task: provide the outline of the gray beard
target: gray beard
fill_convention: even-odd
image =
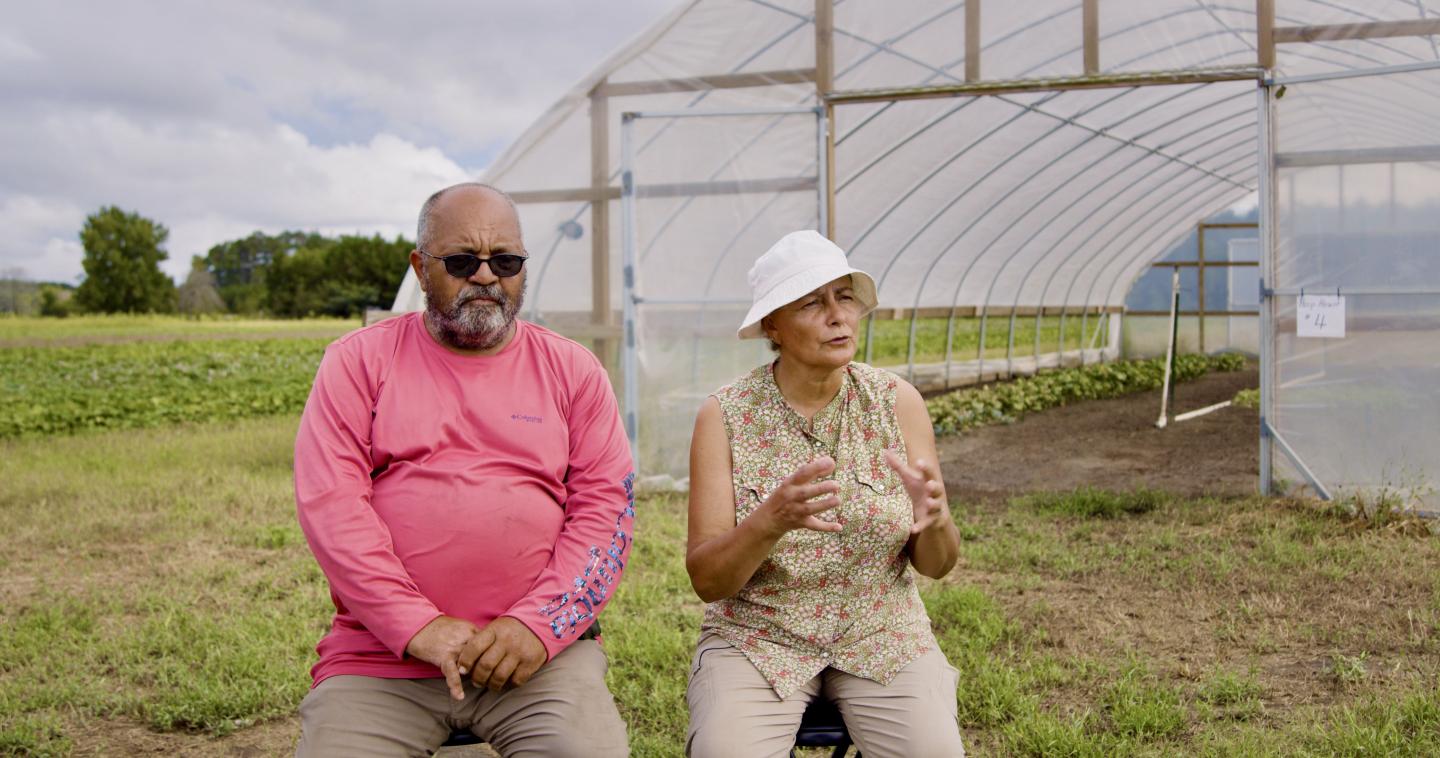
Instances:
[[[427,297],[427,313],[433,334],[448,346],[464,350],[490,350],[501,344],[505,339],[521,307],[528,282],[522,280],[521,293],[513,300],[509,299],[498,281],[490,285],[472,285],[461,290],[446,308],[442,309],[431,299]],[[464,306],[471,302],[482,298],[494,301],[499,306],[485,305]]]

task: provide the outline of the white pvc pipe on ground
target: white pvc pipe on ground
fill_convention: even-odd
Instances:
[[[1176,415],[1174,419],[1176,423],[1202,416],[1221,409],[1231,406],[1233,401],[1228,400],[1216,404],[1195,410],[1181,414]]]

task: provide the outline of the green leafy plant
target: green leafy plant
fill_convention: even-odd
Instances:
[[[1349,656],[1338,653],[1332,655],[1327,667],[1327,672],[1331,680],[1340,687],[1347,687],[1363,683],[1369,674],[1366,662],[1368,654],[1363,652],[1356,656]]]
[[[1079,401],[1115,397],[1159,388],[1164,380],[1164,361],[1159,359],[1101,364],[1065,369],[1009,382],[959,390],[927,401],[927,405],[937,433],[956,433],[972,428],[997,423],[1010,423],[1028,413]],[[1179,355],[1175,361],[1175,380],[1182,382],[1192,380],[1211,371],[1234,371],[1245,367],[1244,357],[1236,354],[1213,355]]]
[[[143,342],[82,347],[13,348],[0,350],[0,438],[72,433],[86,430],[151,427],[182,422],[220,421],[261,416],[297,414],[302,408],[328,339],[308,339]]]

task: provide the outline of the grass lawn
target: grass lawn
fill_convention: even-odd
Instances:
[[[962,675],[957,701],[966,741],[976,755],[1433,755],[1440,751],[1440,655],[1436,634],[1440,619],[1439,542],[1411,521],[1372,525],[1335,512],[1281,500],[1181,501],[1161,493],[1079,493],[1027,496],[1002,505],[954,507],[964,537],[961,567],[943,582],[924,581],[923,592],[943,648]],[[259,754],[288,754],[298,730],[294,710],[306,690],[314,643],[328,625],[327,590],[294,522],[289,469],[295,419],[281,417],[228,423],[0,441],[0,724],[0,755],[118,754],[132,751],[119,735],[143,733],[152,749],[173,754],[219,753],[254,734],[267,734]],[[623,586],[604,616],[612,686],[628,722],[635,756],[678,756],[685,722],[684,679],[701,612],[683,571],[684,501],[674,496],[640,501],[634,555]]]
[[[250,339],[284,337],[336,337],[361,326],[359,319],[318,318],[282,320],[234,317],[230,316],[193,319],[179,316],[142,314],[134,315],[115,314],[75,316],[66,318],[21,317],[0,315],[0,348],[13,347],[68,346],[137,341],[162,341],[182,339]]]

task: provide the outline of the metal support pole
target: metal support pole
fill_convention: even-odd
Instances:
[[[826,126],[823,151],[820,162],[822,178],[820,190],[822,194],[820,229],[828,239],[835,240],[835,145],[833,131],[830,126],[834,121],[834,106],[828,101],[828,95],[834,88],[834,0],[815,0],[815,21],[816,87],[817,101],[822,109],[821,118]]]
[[[830,109],[825,107],[815,108],[817,136],[817,201],[818,229],[823,230],[828,238],[833,237],[833,227],[830,219],[833,208],[834,188],[830,178],[830,165],[833,160],[834,145],[828,116]]]
[[[1043,306],[1036,307],[1033,347],[1033,356],[1035,363],[1037,374],[1039,370],[1041,350],[1040,337],[1042,329]]]
[[[948,390],[951,386],[951,376],[953,337],[954,331],[955,307],[952,303],[947,321],[946,332],[944,388]]]
[[[1205,356],[1205,319],[1205,240],[1206,226],[1202,221],[1197,227],[1197,264],[1198,298],[1198,327],[1199,353]],[[1178,267],[1175,271],[1178,275]]]
[[[865,348],[863,362],[868,364],[872,362],[874,338],[873,330],[875,318],[873,313],[866,316],[865,339]]]
[[[609,186],[609,117],[608,98],[600,92],[603,82],[590,94],[590,145],[592,197],[590,201],[591,219],[591,275],[592,323],[598,327],[610,326],[613,322],[610,288],[610,225],[609,202],[604,193]],[[603,365],[611,372],[616,368],[614,340],[601,337],[595,340],[595,350]]]
[[[980,81],[981,77],[981,49],[982,45],[980,32],[981,0],[965,0],[964,4],[965,18],[965,44],[964,49],[965,71],[965,81],[972,83]]]
[[[621,129],[622,164],[621,168],[622,242],[622,309],[624,333],[622,345],[623,407],[624,422],[636,472],[642,471],[638,447],[638,383],[636,329],[636,214],[633,143],[634,114],[625,112],[622,116]]]
[[[1262,419],[1261,426],[1262,439],[1270,440],[1280,447],[1282,453],[1287,457],[1322,500],[1329,501],[1333,500],[1333,495],[1315,475],[1279,433],[1272,428],[1267,420]]]
[[[1013,377],[1014,373],[1013,368],[1013,355],[1015,338],[1016,314],[1017,308],[1012,305],[1008,321],[1009,332],[1007,336],[1006,361],[1006,368],[1007,378]]]
[[[1272,438],[1268,431],[1269,419],[1273,418],[1274,398],[1274,322],[1275,298],[1267,295],[1266,286],[1275,284],[1275,173],[1272,144],[1273,135],[1272,118],[1272,106],[1269,87],[1261,85],[1257,90],[1259,153],[1259,184],[1260,300],[1259,312],[1260,330],[1260,392],[1259,487],[1261,495],[1270,495],[1272,490]]]
[[[1082,0],[1082,34],[1083,62],[1085,74],[1089,76],[1098,75],[1100,70],[1099,59],[1099,49],[1100,37],[1099,33],[1098,0]]]
[[[1059,328],[1058,353],[1063,368],[1063,357],[1065,345],[1065,323],[1068,304],[1062,303],[1059,319]]]
[[[1257,37],[1257,62],[1259,67],[1268,71],[1275,67],[1275,46],[1274,35],[1275,15],[1274,0],[1257,0],[1256,5]]]
[[[980,315],[977,356],[978,361],[979,381],[984,382],[984,376],[986,337],[988,317],[988,306],[979,308]]]
[[[915,354],[917,331],[917,321],[919,310],[918,308],[912,308],[911,310],[908,334],[907,357],[907,380],[914,385],[915,382]]]

